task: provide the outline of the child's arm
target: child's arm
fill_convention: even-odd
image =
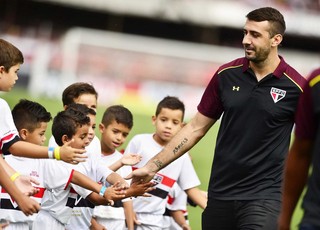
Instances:
[[[49,149],[48,147],[36,145],[28,142],[22,141],[18,141],[14,143],[9,147],[9,151],[12,155],[16,156],[34,158],[51,158],[49,153]],[[55,147],[57,148],[56,152],[60,154],[53,154],[53,153],[50,155],[58,160],[62,160],[68,163],[75,164],[85,161],[85,158],[87,158],[87,156],[83,154],[86,150],[81,149],[77,149],[70,147],[72,140],[71,141],[66,143],[62,146],[60,147]]]
[[[124,189],[128,189],[129,187],[128,183],[117,173],[113,172],[111,173],[107,176],[106,181],[110,184],[116,184],[116,183],[120,184],[120,186]]]
[[[2,166],[0,164],[0,184],[13,198],[18,204],[21,211],[26,215],[32,215],[33,213],[37,213],[40,209],[40,205],[34,200],[25,195],[19,191],[19,190],[6,174],[6,172]]]
[[[207,203],[207,198],[201,190],[197,187],[194,187],[186,190],[185,191],[190,199],[196,204],[203,209],[206,207]]]
[[[122,158],[117,161],[108,167],[113,171],[117,171],[117,170],[125,165],[131,166],[136,164],[140,162],[142,158],[141,155],[137,154],[125,154],[127,155],[123,155]]]
[[[125,219],[127,227],[128,230],[134,230],[134,213],[135,215],[133,208],[133,204],[131,200],[129,200],[124,202],[123,203],[124,212],[125,216]]]
[[[2,154],[0,157],[0,164],[6,172],[7,175],[13,179],[10,180],[14,181],[15,185],[19,188],[20,191],[26,195],[31,196],[39,192],[39,190],[33,187],[32,184],[33,183],[38,185],[40,183],[37,181],[29,176],[21,175],[10,166],[2,157]]]
[[[125,197],[125,193],[126,193],[125,189],[122,185],[121,187],[119,182],[118,182],[111,186],[107,188],[90,179],[90,178],[83,174],[75,170],[73,170],[73,174],[71,180],[71,182],[84,188],[92,191],[99,195],[104,197],[107,201],[107,203],[104,200],[104,204],[112,204],[113,200],[122,199]],[[92,200],[88,197],[90,201],[95,203],[97,202]],[[90,196],[94,195],[94,193],[92,193],[88,196]]]
[[[182,210],[170,210],[170,214],[177,224],[184,230],[191,230],[191,228],[187,222],[186,221],[184,214]]]
[[[95,218],[92,217],[91,219],[91,223],[90,230],[107,230],[104,226],[98,223],[95,219]]]
[[[144,183],[140,182],[133,182],[135,183],[131,183],[130,187],[127,189],[126,193],[126,197],[146,196],[144,197],[152,196],[148,194],[147,193],[155,189],[154,186],[156,185],[152,182],[148,182]]]

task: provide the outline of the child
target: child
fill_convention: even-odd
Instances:
[[[77,82],[70,85],[64,90],[62,94],[62,98],[63,108],[66,109],[70,104],[74,103],[79,104],[83,104],[96,112],[97,107],[98,93],[92,85],[88,83],[84,82]],[[95,115],[90,117],[91,121],[91,127],[90,134],[89,138],[91,139],[90,144],[86,148],[88,153],[88,157],[99,157],[97,153],[101,153],[100,143],[99,139],[95,135],[95,126],[96,128],[95,119]],[[49,142],[49,146],[56,146],[53,136]]]
[[[89,158],[95,157],[99,159],[99,155],[101,151],[100,143],[99,139],[95,136],[96,120],[96,112],[97,106],[98,94],[94,87],[90,84],[85,82],[77,82],[72,84],[65,88],[62,94],[62,98],[63,108],[65,109],[72,104],[76,103],[85,105],[92,110],[88,110],[88,115],[90,118],[89,139],[90,143],[86,146],[87,154]],[[93,220],[91,221],[94,206],[89,202],[79,196],[79,200],[73,209],[73,214],[68,225],[65,227],[68,229],[87,228],[91,225],[98,227],[98,224]],[[56,142],[53,136],[49,140],[49,146],[53,147],[57,146]],[[90,178],[94,180],[96,178]]]
[[[14,155],[35,158],[49,158],[49,152],[47,147],[37,146],[30,143],[20,141],[19,136],[14,124],[9,106],[4,100],[0,98],[0,110],[2,114],[0,117],[0,154],[6,154],[11,153]],[[10,43],[0,38],[0,91],[7,92],[11,90],[18,78],[17,74],[21,64],[25,61],[20,50]],[[21,210],[27,215],[30,215],[38,211],[40,207],[38,203],[23,194],[15,187],[13,182],[18,183],[22,178],[17,171],[16,173],[0,156],[0,183],[3,187],[14,199],[19,205]],[[81,154],[86,151],[72,148],[67,144],[59,149],[61,159],[67,162],[77,163],[83,161],[85,156]],[[30,183],[26,185],[20,184],[19,189],[24,192],[31,194],[33,194],[38,191],[32,187]],[[10,178],[6,175],[10,173]]]
[[[106,180],[110,183],[118,186],[106,188],[91,180],[91,179],[72,169],[65,163],[59,161],[56,168],[48,168],[47,166],[44,168],[45,172],[41,172],[45,175],[50,174],[53,178],[46,176],[44,182],[45,187],[47,188],[42,199],[41,209],[32,225],[34,230],[42,229],[44,225],[48,229],[64,229],[70,218],[72,213],[72,207],[76,201],[76,197],[69,196],[71,187],[69,184],[71,177],[71,182],[89,189],[95,193],[90,192],[72,184],[72,188],[83,197],[88,197],[93,202],[97,202],[100,204],[107,204],[103,202],[96,193],[102,195],[108,200],[124,198],[124,193],[123,189],[126,189],[126,184],[119,175],[107,169],[107,166],[96,169],[95,175],[100,178],[101,181]],[[88,136],[88,132],[90,123],[90,119],[87,114],[70,106],[64,111],[58,113],[54,119],[52,127],[52,132],[59,146],[73,139],[72,146],[79,148],[84,148],[89,143]],[[87,173],[88,165],[80,164],[76,167],[79,171]],[[65,178],[65,174],[71,171],[70,179]],[[66,172],[62,176],[60,172]],[[88,160],[87,164],[93,163]],[[83,105],[84,108],[88,109],[87,107]],[[121,180],[121,185],[119,186]]]
[[[188,193],[188,190],[201,184],[196,174],[188,154],[179,159],[158,172],[152,180],[157,184],[155,190],[149,193],[153,195],[149,198],[139,197],[133,200],[133,206],[139,221],[141,225],[136,226],[136,230],[145,229],[162,229],[163,217],[165,210],[168,193],[176,181],[180,187]],[[184,105],[178,98],[168,96],[158,103],[155,116],[152,117],[152,121],[155,126],[155,133],[151,134],[142,134],[134,136],[129,143],[124,154],[135,153],[142,155],[142,161],[135,165],[135,169],[141,167],[150,159],[163,148],[180,129],[183,125],[183,119],[185,110]],[[192,198],[197,204],[204,205],[205,201],[197,196],[200,194],[191,193]]]
[[[47,128],[47,124],[51,119],[51,114],[41,105],[35,102],[24,100],[20,100],[14,107],[12,111],[12,116],[16,127],[19,133],[20,139],[40,146],[44,145],[46,139],[45,134]],[[29,230],[29,225],[32,226],[32,222],[36,215],[29,216],[25,216],[16,205],[16,204],[5,191],[1,190],[0,213],[1,218],[10,222],[10,226],[5,229],[10,230],[18,229],[21,230]],[[8,155],[4,158],[9,164],[15,168],[19,168],[20,173],[33,177],[39,182],[43,181],[42,174],[39,174],[37,159],[18,157],[12,155]],[[35,199],[40,204],[41,199],[44,192],[44,188],[41,182],[37,187],[40,191],[31,198]]]
[[[133,125],[133,117],[130,111],[126,108],[120,105],[114,105],[107,108],[103,115],[101,124],[98,126],[101,134],[101,144],[102,152],[101,156],[103,161],[110,165],[122,159],[123,155],[117,150],[125,141]],[[127,225],[128,230],[133,230],[134,228],[133,208],[131,199],[127,199],[122,202],[115,203],[115,205],[111,207],[107,206],[96,206],[94,210],[94,216],[98,223],[99,223],[109,230],[125,229],[125,225]],[[124,177],[131,173],[132,170],[130,166],[123,166],[116,172]],[[134,164],[138,163],[140,159],[136,162]]]

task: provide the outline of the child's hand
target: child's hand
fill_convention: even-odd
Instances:
[[[138,154],[126,154],[128,155],[123,155],[123,158],[122,156],[121,161],[122,165],[127,165],[131,166],[136,164],[140,162],[142,158],[142,156]]]
[[[124,198],[126,193],[126,189],[119,183],[121,182],[118,182],[113,185],[107,188],[104,194],[104,198],[112,205],[114,204],[114,200],[119,200]]]
[[[133,182],[135,183],[131,183],[131,184],[128,191],[129,195],[134,197],[139,196],[150,197],[151,195],[147,193],[155,189],[155,187],[154,189],[155,183],[151,182],[141,183],[143,182]]]
[[[19,188],[21,192],[28,196],[31,196],[39,192],[39,189],[33,187],[32,183],[39,185],[39,182],[33,178],[29,176],[23,175],[21,175],[17,177],[14,182],[17,187]]]
[[[73,148],[70,146],[73,141],[74,140],[71,140],[60,147],[60,160],[62,160],[68,163],[75,164],[77,164],[86,160],[87,156],[84,153],[87,151],[84,149],[77,149]]]

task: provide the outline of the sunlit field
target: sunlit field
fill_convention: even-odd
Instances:
[[[217,123],[209,132],[190,152],[192,160],[201,182],[200,188],[203,190],[207,189],[213,157],[213,149],[214,149],[218,126]],[[62,104],[61,99],[51,99],[43,97],[39,98],[33,98],[28,95],[26,91],[15,87],[10,93],[1,93],[0,97],[6,99],[11,108],[21,99],[27,99],[36,101],[43,105],[52,115],[54,117],[56,113],[62,109]],[[134,116],[134,126],[124,146],[124,148],[133,135],[141,133],[150,133],[154,131],[151,121],[151,116],[154,114],[147,114],[150,112],[135,111],[135,105],[127,105],[123,100],[122,104],[130,109]],[[188,207],[189,215],[189,219],[192,229],[197,230],[201,230],[201,214],[202,210],[198,207]],[[297,229],[297,224],[301,218],[302,212],[300,208],[298,208],[295,213],[294,219],[292,225],[292,229]],[[106,106],[98,105],[97,116],[97,124],[99,123]],[[51,124],[50,122],[46,135],[48,140],[51,135]],[[100,138],[98,131],[97,129],[95,134]],[[156,110],[151,108],[147,111],[154,111]]]

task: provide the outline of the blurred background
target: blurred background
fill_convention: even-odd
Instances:
[[[0,35],[14,44],[24,53],[25,62],[21,69],[18,85],[27,89],[33,96],[60,97],[64,88],[75,81],[91,82],[99,92],[99,105],[105,105],[124,101],[133,105],[137,112],[150,114],[151,110],[149,108],[167,95],[177,95],[186,103],[187,117],[194,114],[204,88],[219,65],[243,55],[241,41],[245,15],[254,8],[265,6],[272,6],[277,8],[285,15],[287,30],[280,52],[288,62],[304,75],[308,74],[312,69],[320,65],[320,0],[236,0],[119,0],[115,1],[107,0],[1,0],[0,15]]]
[[[287,62],[299,71],[305,77],[315,68],[320,66],[320,0],[153,0],[0,0],[0,31],[1,37],[11,42],[23,52],[25,61],[19,72],[19,80],[13,91],[2,95],[12,108],[21,98],[37,101],[46,107],[53,116],[62,109],[61,94],[65,87],[77,81],[91,82],[99,94],[97,120],[98,124],[105,109],[109,104],[120,103],[130,109],[134,115],[134,126],[127,140],[137,133],[154,132],[150,117],[154,114],[156,105],[166,95],[178,96],[185,103],[187,121],[196,111],[196,107],[209,80],[220,65],[244,55],[242,47],[243,26],[248,12],[258,7],[271,6],[275,7],[283,13],[287,24],[287,30],[279,52]],[[215,144],[215,139],[219,125],[215,125],[209,132],[191,151],[193,163],[201,181],[201,189],[206,190],[209,178]],[[201,208],[188,208],[192,229],[201,229]],[[291,229],[296,229],[303,211],[298,206]],[[46,135],[50,137],[50,125]]]

